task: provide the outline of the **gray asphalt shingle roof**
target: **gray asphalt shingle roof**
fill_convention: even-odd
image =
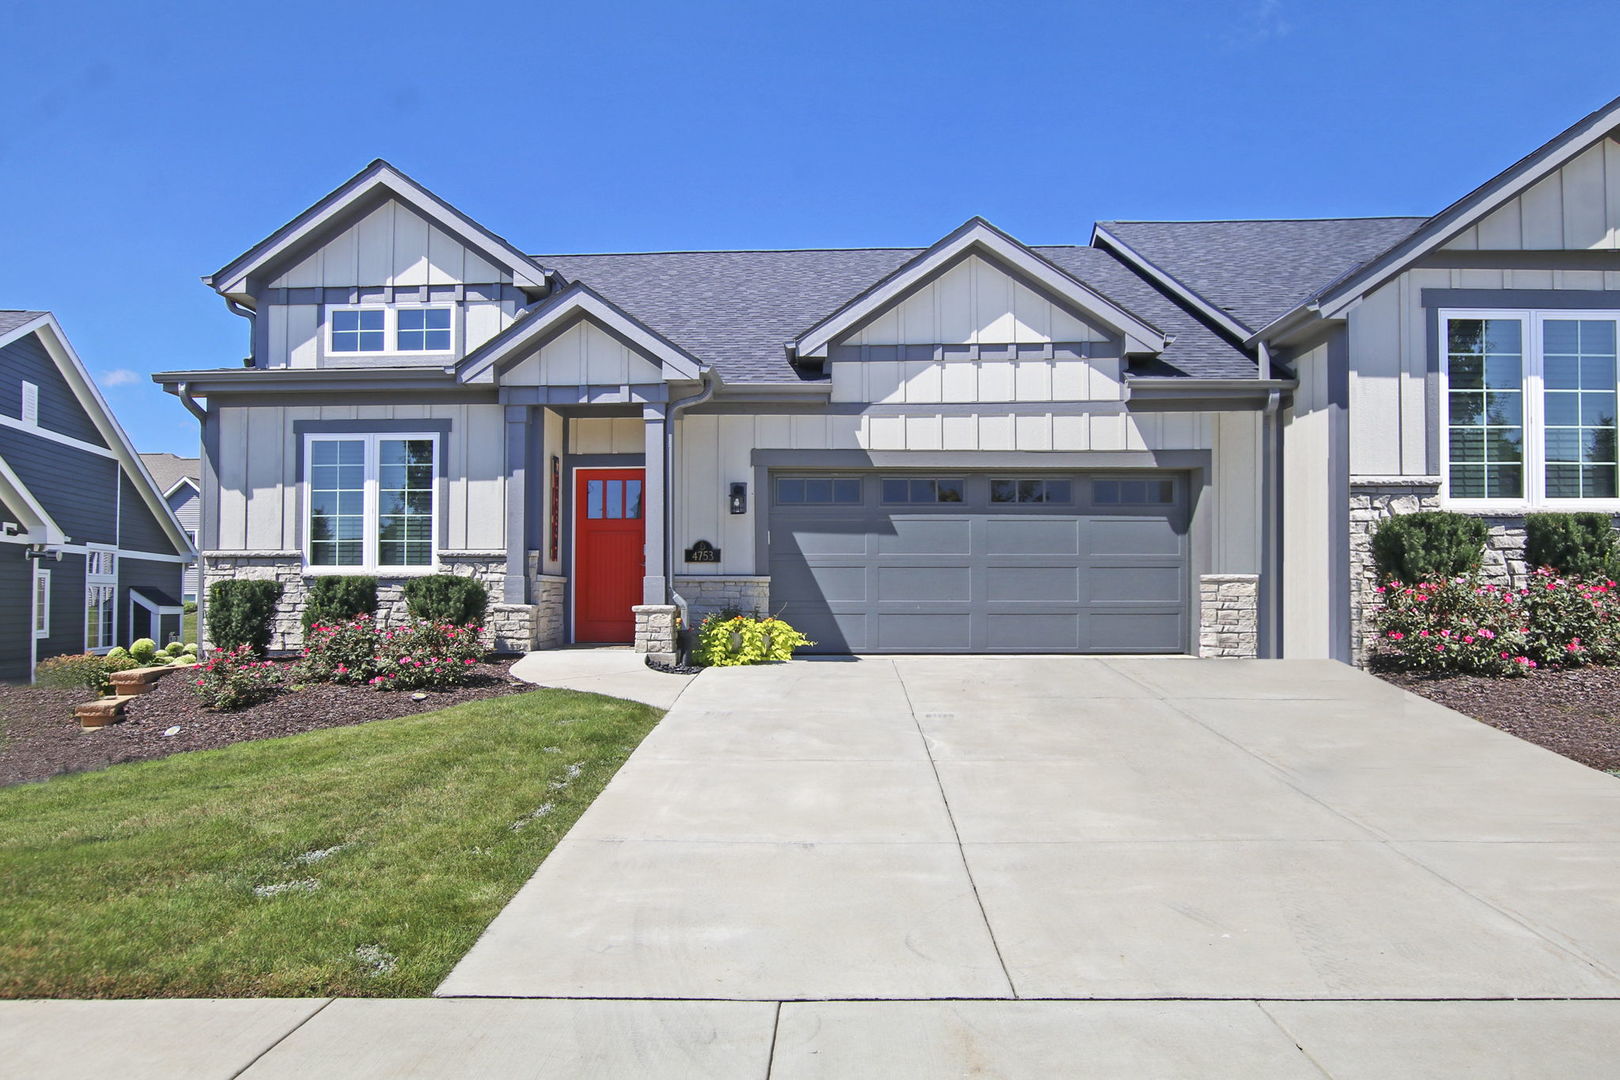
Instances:
[[[1257,330],[1296,306],[1319,288],[1386,251],[1430,219],[1416,217],[1330,219],[1164,222],[1140,221],[1104,221],[1098,225],[1215,306],[1223,309],[1251,330]]]
[[[139,455],[156,482],[159,491],[166,493],[183,478],[188,477],[194,481],[200,481],[199,458],[183,457],[165,452],[163,453],[143,453]]]
[[[732,383],[797,381],[806,377],[787,361],[784,345],[925,250],[921,247],[777,251],[743,251],[586,255],[536,255],[537,261],[587,285],[637,319],[720,371],[723,378]],[[1240,349],[1208,328],[1107,251],[1085,246],[1034,247],[1035,251],[1115,303],[1176,338],[1150,373],[1204,377],[1253,377],[1254,364]]]
[[[7,333],[47,313],[46,312],[8,309],[0,309],[0,334]]]

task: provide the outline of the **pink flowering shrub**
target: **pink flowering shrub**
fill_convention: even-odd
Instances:
[[[398,627],[384,628],[368,615],[332,625],[314,624],[310,629],[298,670],[300,680],[371,686],[377,689],[446,689],[464,684],[485,652],[481,627],[415,620]]]
[[[205,707],[222,711],[229,711],[255,704],[272,696],[281,684],[282,672],[276,663],[259,658],[251,644],[245,643],[230,649],[215,650],[206,661],[186,673],[192,676],[194,692]]]
[[[1612,581],[1585,582],[1542,570],[1522,589],[1482,584],[1473,576],[1405,585],[1393,581],[1379,589],[1381,605],[1374,615],[1377,656],[1410,670],[1497,675],[1522,675],[1543,667],[1620,661],[1620,595]]]

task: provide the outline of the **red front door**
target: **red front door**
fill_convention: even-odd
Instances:
[[[634,619],[631,608],[642,600],[645,535],[642,506],[644,469],[582,469],[576,471],[575,512],[574,597],[575,615],[574,638],[575,642],[624,643],[634,640]]]

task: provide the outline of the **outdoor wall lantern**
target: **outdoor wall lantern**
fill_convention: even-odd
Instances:
[[[730,513],[734,515],[739,515],[747,513],[747,484],[740,482],[730,483],[729,505]]]

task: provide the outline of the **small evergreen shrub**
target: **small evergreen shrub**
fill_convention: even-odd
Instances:
[[[722,613],[705,617],[695,631],[692,658],[694,663],[704,666],[738,666],[790,660],[795,648],[815,644],[802,633],[783,620],[770,617],[757,618],[741,615],[727,617]]]
[[[281,681],[281,671],[274,662],[260,659],[250,644],[240,644],[232,648],[216,650],[206,663],[198,666],[193,682],[195,692],[204,707],[220,711],[231,711],[266,700],[276,692]]]
[[[1488,532],[1485,522],[1472,516],[1442,511],[1424,511],[1394,516],[1382,522],[1372,538],[1371,547],[1379,579],[1410,585],[1422,582],[1443,581],[1474,573],[1480,568]]]
[[[210,588],[207,615],[208,637],[218,649],[229,650],[245,645],[260,655],[267,651],[272,631],[271,624],[276,604],[282,595],[282,587],[278,582],[265,580],[228,580],[214,583]]]
[[[108,683],[106,659],[99,655],[90,653],[55,656],[39,662],[35,670],[36,681],[40,685],[52,688],[65,689],[83,688],[93,694],[100,694]]]
[[[361,615],[374,615],[377,608],[377,578],[366,576],[329,575],[315,578],[310,587],[302,623],[306,636],[313,625],[330,625],[353,619]]]
[[[142,638],[133,642],[128,651],[129,655],[141,665],[151,665],[158,654],[158,647],[155,641],[149,638]]]
[[[184,652],[185,648],[184,644],[178,641],[172,642],[163,650],[165,654],[171,657],[176,657],[180,655]]]
[[[1615,533],[1609,515],[1595,512],[1576,513],[1546,513],[1530,514],[1525,517],[1526,559],[1531,568],[1549,568],[1561,574],[1588,578],[1613,577],[1620,573],[1620,553],[1617,549]]]
[[[482,626],[488,606],[488,592],[484,584],[475,578],[446,574],[437,574],[408,579],[402,589],[408,612],[413,618],[435,623],[462,626],[473,625]]]

